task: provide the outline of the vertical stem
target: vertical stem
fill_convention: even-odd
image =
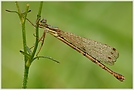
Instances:
[[[21,13],[20,18],[22,26],[22,31],[23,45],[24,53],[27,53],[27,50],[26,45],[27,47],[26,40],[26,36],[25,23],[27,15],[27,13],[26,13],[24,17],[23,16]],[[26,55],[24,55],[25,65],[24,63],[25,67],[24,65],[25,68],[24,73],[23,84],[22,88],[26,88],[27,87],[27,83],[28,75],[29,67],[26,66],[26,62],[28,61],[28,57],[27,59]],[[16,5],[18,9],[18,12],[20,12],[19,6],[17,2],[16,1]],[[26,11],[25,12],[28,12],[29,6],[29,4],[27,4]]]
[[[39,26],[39,22],[41,15],[40,17],[41,13],[43,4],[43,1],[41,1],[38,14],[37,13],[37,17],[36,30],[36,40],[33,52],[31,58],[33,58],[36,52],[38,46],[39,36],[39,31],[38,30]]]
[[[21,21],[21,14],[19,6],[17,0],[15,3],[18,10],[18,14]]]
[[[24,53],[27,53],[27,49],[26,36],[25,23],[27,15],[26,13],[24,17],[22,17],[22,33],[23,43]],[[28,12],[29,7],[29,3],[28,5],[27,3],[26,12]],[[24,54],[25,62],[26,64],[27,59],[25,55]]]
[[[27,83],[29,70],[29,66],[28,68],[25,64],[25,69],[24,73],[23,84],[22,88],[25,88],[23,89],[27,88]]]
[[[24,65],[25,68],[24,73],[23,84],[22,88],[27,88],[27,82],[28,78],[29,68],[31,64],[34,59],[34,56],[36,52],[38,46],[39,34],[39,30],[38,32],[40,18],[41,16],[40,17],[41,13],[43,4],[43,2],[41,1],[38,14],[37,16],[36,31],[36,38],[34,50],[33,49],[32,55],[29,55],[32,57],[28,58],[30,57],[27,57],[27,51],[28,53],[26,39],[26,34],[25,25],[27,14],[29,11],[28,12],[29,6],[29,5],[28,3],[26,9],[24,13],[21,13],[20,10],[18,3],[19,2],[15,2],[16,6],[18,10],[18,13],[17,11],[13,11],[7,10],[5,11],[10,12],[17,13],[19,16],[21,22],[22,28],[22,33],[23,45],[24,53],[24,57],[25,65],[24,63],[25,67]]]
[[[40,17],[43,4],[43,2],[40,3],[39,11],[37,17],[38,22],[37,20],[36,33],[36,39],[35,46],[31,57],[28,61],[28,59],[25,55],[25,69],[24,73],[23,86],[22,88],[27,88],[27,82],[28,76],[29,68],[33,60],[35,54],[38,46],[39,34],[38,27],[39,29],[39,21]],[[25,26],[26,14],[24,18],[24,23],[22,24],[23,28],[23,30],[25,30]],[[26,49],[26,51],[27,51],[26,47],[25,44],[26,46],[26,42],[25,42],[27,40],[25,39],[26,40],[23,42],[24,46],[24,47],[25,49],[24,50],[24,53],[26,53],[28,52],[26,52],[25,52],[25,50]],[[26,31],[21,31],[24,32]],[[29,6],[28,4],[27,6]],[[24,35],[24,39],[25,37]],[[28,9],[27,10],[28,12]],[[24,25],[24,26],[23,27],[23,25]]]

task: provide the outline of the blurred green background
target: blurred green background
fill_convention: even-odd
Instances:
[[[123,82],[118,81],[117,79],[107,72],[99,67],[99,66],[93,63],[85,57],[62,42],[52,36],[47,34],[44,45],[40,53],[40,55],[48,56],[58,60],[61,64],[58,64],[47,59],[42,59],[34,61],[30,68],[29,75],[28,84],[28,88],[132,88],[132,75],[133,77],[132,68],[132,2],[44,2],[41,17],[46,18],[49,24],[56,26],[65,31],[74,33],[77,35],[95,40],[100,42],[105,43],[116,48],[119,52],[119,57],[113,66],[105,65],[113,70],[125,76],[125,81]],[[22,38],[21,25],[17,14],[5,12],[6,9],[13,10],[17,10],[16,6],[14,2],[2,2],[2,88],[22,88],[22,83],[24,67],[23,55],[19,53],[19,50],[22,50]],[[28,17],[34,24],[35,22],[38,11],[39,6],[40,2],[19,2],[20,7],[23,12],[26,8],[26,4],[30,4],[30,9],[33,11],[28,14]],[[33,35],[35,30],[33,26],[27,22],[26,24],[27,36],[27,42],[29,47],[34,45],[35,38]],[[43,30],[40,28],[40,35],[42,34]]]

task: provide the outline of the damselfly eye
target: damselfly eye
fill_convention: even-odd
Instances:
[[[46,24],[47,20],[46,19],[42,19],[40,22],[44,24]]]

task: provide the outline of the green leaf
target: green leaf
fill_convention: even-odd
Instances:
[[[28,54],[32,55],[32,53],[31,49],[27,46],[26,47]]]
[[[45,56],[36,56],[33,60],[42,58],[46,58],[53,61],[57,63],[61,63],[60,62],[56,60],[51,57]]]
[[[24,52],[20,50],[20,54],[21,53],[27,57],[29,60],[31,56],[31,55]]]

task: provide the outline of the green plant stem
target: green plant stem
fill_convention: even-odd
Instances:
[[[38,27],[39,29],[39,22],[42,8],[43,4],[43,3],[42,1],[39,8],[39,12],[37,16],[37,20],[36,31],[36,40],[33,52],[30,59],[27,58],[25,54],[24,57],[25,55],[25,62],[26,60],[25,65],[24,77],[23,82],[23,88],[26,88],[27,86],[27,82],[28,76],[29,68],[31,64],[34,59],[33,59],[36,52],[38,46],[39,34]],[[24,23],[22,24],[23,28],[23,30],[25,30],[25,26],[26,14],[24,18]],[[25,43],[26,40],[26,38],[23,42],[23,44],[26,45],[26,41]],[[25,51],[26,48],[26,50],[27,51],[26,47],[26,46],[23,47],[25,48],[24,51],[25,52],[23,53],[28,53],[26,52]],[[26,35],[25,31],[21,31],[24,32]],[[28,11],[28,9],[25,10]],[[24,25],[24,26],[23,27],[23,25]],[[25,39],[25,36],[24,37]],[[27,59],[28,59],[28,60],[27,61]]]
[[[27,83],[29,70],[29,66],[28,68],[25,64],[24,76],[23,80],[23,84],[22,88],[25,88],[23,89],[27,88]]]
[[[18,12],[17,12],[19,16],[19,17],[21,21],[22,16],[21,18],[21,14],[19,6],[17,0],[15,3],[18,10]]]
[[[37,17],[36,30],[36,39],[34,49],[31,57],[33,61],[33,59],[35,54],[38,46],[39,36],[39,30],[38,32],[39,26],[39,22],[41,15],[40,17],[41,13],[43,4],[43,2],[41,1],[38,14],[37,13]]]
[[[27,13],[24,14],[24,15],[20,12],[20,8],[19,7],[18,2],[14,2],[16,3],[16,6],[18,10],[19,15],[18,13],[21,23],[22,27],[22,31],[23,45],[24,53],[27,53],[27,49],[26,38],[26,34],[25,25],[27,14]],[[24,57],[25,65],[24,63],[25,67],[24,65],[25,68],[24,73],[23,84],[22,88],[26,88],[27,87],[27,83],[28,77],[29,68],[30,67],[26,66],[26,64],[28,60],[27,56],[25,54]],[[28,3],[25,11],[25,12],[28,12],[29,6],[29,5]]]
[[[27,14],[28,13],[26,13],[22,20],[22,31],[23,43],[24,53],[27,53],[27,49],[26,38],[26,34],[25,25]],[[26,55],[24,55],[25,63],[25,68],[24,73],[23,84],[22,88],[27,88],[27,84],[28,76],[29,68],[30,67],[26,66],[27,61],[29,60]],[[27,3],[26,12],[28,12],[29,7],[29,3],[28,5]]]
[[[38,14],[37,16],[36,31],[36,39],[34,49],[31,55],[28,54],[27,52],[28,52],[26,40],[26,34],[25,25],[27,14],[29,11],[30,13],[30,9],[28,12],[29,6],[29,5],[28,3],[26,9],[24,13],[21,13],[20,10],[18,3],[19,2],[15,2],[18,12],[17,11],[13,11],[7,10],[5,11],[10,12],[17,13],[20,19],[22,27],[22,32],[23,46],[24,52],[23,52],[25,64],[23,65],[25,65],[24,68],[25,66],[24,75],[22,88],[27,88],[28,75],[30,66],[33,60],[34,60],[34,56],[36,52],[38,46],[39,36],[39,30],[38,32],[40,18],[41,16],[40,17],[41,13],[43,4],[43,2],[41,1]]]
[[[25,15],[22,19],[22,33],[23,43],[24,53],[27,53],[27,49],[26,36],[25,24],[27,15],[26,13]],[[26,12],[28,12],[29,7],[29,3],[28,5],[27,3]],[[27,58],[24,54],[25,60],[25,64],[27,60]]]

